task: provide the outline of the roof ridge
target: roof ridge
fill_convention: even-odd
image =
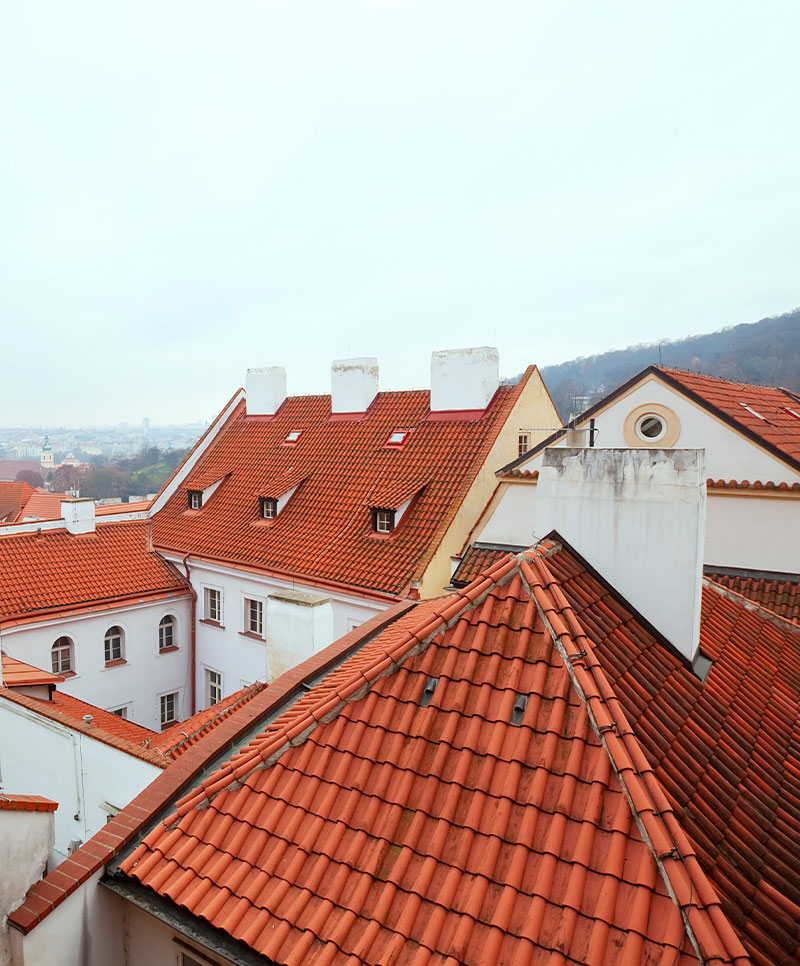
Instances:
[[[634,820],[672,900],[679,909],[686,934],[701,964],[719,955],[721,950],[735,963],[750,963],[750,958],[721,908],[721,903],[716,891],[700,865],[694,848],[679,823],[672,807],[630,724],[574,611],[548,568],[544,558],[559,548],[550,546],[544,555],[537,546],[518,555],[520,574],[550,634],[578,696],[585,707],[592,726],[607,755],[626,797]],[[716,932],[714,937],[696,922],[704,908]],[[717,949],[704,952],[702,948],[713,937],[720,943]],[[568,652],[564,637],[579,645],[578,652]]]
[[[783,631],[788,630],[797,633],[800,637],[800,628],[797,623],[789,618],[785,617],[723,584],[704,573],[702,577],[702,584],[719,595],[733,601],[747,610],[755,613],[774,624]],[[788,582],[786,581],[775,581],[773,577],[767,582]]]
[[[403,633],[402,637],[388,648],[367,645],[353,657],[369,658],[365,666],[352,658],[328,674],[310,692],[272,722],[249,746],[249,750],[233,757],[177,802],[174,811],[160,823],[167,828],[176,824],[184,814],[198,807],[205,807],[219,793],[233,786],[239,787],[251,772],[260,767],[271,767],[289,747],[300,745],[318,724],[336,716],[346,704],[363,696],[377,680],[390,673],[406,659],[419,653],[440,633],[457,623],[464,611],[481,603],[493,588],[507,582],[519,566],[516,557],[510,557],[501,561],[468,587],[447,596],[418,604],[410,614],[417,614],[421,608],[425,616]]]

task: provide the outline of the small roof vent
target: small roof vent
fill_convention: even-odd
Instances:
[[[521,693],[517,693],[515,697],[510,719],[510,724],[517,726],[521,725],[530,695]]]
[[[437,677],[429,677],[426,682],[425,687],[421,695],[420,704],[421,707],[428,707],[431,703],[433,697],[439,680]]]

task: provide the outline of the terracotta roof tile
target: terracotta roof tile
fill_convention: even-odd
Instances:
[[[241,402],[196,465],[154,519],[153,539],[157,547],[282,573],[306,576],[393,594],[401,592],[434,549],[479,470],[532,370],[515,386],[501,386],[484,413],[471,414],[469,420],[442,413],[437,420],[428,420],[430,395],[428,391],[382,392],[360,419],[335,420],[330,415],[330,396],[289,397],[273,417],[247,417]],[[402,502],[422,490],[397,530],[388,537],[373,533],[370,507]],[[275,481],[283,478],[302,483],[275,520],[266,522],[259,518],[259,496],[277,497]],[[201,510],[189,510],[187,493],[225,478]],[[402,448],[386,447],[386,440],[397,425],[413,429]],[[289,430],[304,430],[295,446],[282,445]]]
[[[42,811],[51,812],[57,810],[58,806],[57,802],[39,796],[19,795],[10,795],[0,792],[0,810],[15,811]]]
[[[3,652],[0,658],[2,665],[2,685],[9,688],[20,687],[27,687],[41,685],[56,685],[64,681],[63,677],[43,670],[16,659]]]
[[[127,600],[133,597],[166,593],[189,593],[187,582],[156,553],[148,548],[148,521],[126,521],[114,523],[98,523],[95,532],[73,535],[62,529],[0,536],[0,623],[29,618],[43,612],[66,608],[90,607],[102,602]]]
[[[186,795],[120,865],[120,871],[277,963],[441,964],[699,962],[746,963],[750,961],[724,914],[572,610],[539,555],[503,560],[465,592],[420,604],[368,643]],[[689,917],[692,943],[671,890]]]
[[[62,518],[61,503],[65,499],[64,495],[37,490],[31,495],[13,521],[19,523],[31,520],[53,520]]]
[[[780,577],[749,576],[744,574],[717,573],[712,570],[706,570],[706,577],[787,620],[800,625],[800,575],[787,575]]]
[[[478,576],[487,571],[498,562],[509,555],[511,548],[504,548],[477,543],[470,545],[462,558],[451,579],[452,586],[461,587],[468,585]]]
[[[13,522],[35,491],[30,484],[23,482],[0,481],[0,522]]]
[[[661,368],[657,370],[722,414],[729,420],[753,434],[795,461],[800,460],[800,400],[785,389],[734,382],[696,373],[673,369]]]
[[[709,478],[707,481],[707,488],[712,489],[736,489],[780,491],[800,492],[800,481],[790,484],[784,481],[777,483],[770,481],[763,482],[759,480],[752,482],[745,480],[738,481],[734,480],[730,480],[726,481],[722,479],[714,480]]]
[[[566,548],[547,557],[547,563],[586,630],[596,655],[702,866],[722,900],[722,907],[757,963],[796,964],[800,950],[800,766],[800,631],[705,583],[699,646],[714,662],[704,683],[669,648],[652,636],[586,565]]]

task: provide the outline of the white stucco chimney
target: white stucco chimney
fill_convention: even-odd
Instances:
[[[705,461],[704,450],[612,449],[551,447],[544,451],[536,497],[536,525],[540,536],[555,530],[690,662],[696,657],[699,639],[706,504]]]
[[[61,514],[66,523],[66,530],[73,534],[81,534],[94,532],[96,528],[95,509],[94,500],[87,498],[61,500]]]
[[[379,386],[379,371],[377,357],[363,357],[333,361],[331,369],[331,410],[332,414],[363,413],[368,409],[378,392]]]
[[[268,597],[266,622],[267,632],[267,681],[269,682],[331,644],[333,640],[333,607],[331,598],[322,594],[285,589],[272,594]]]
[[[247,415],[273,415],[286,399],[287,389],[286,370],[282,367],[271,367],[249,368],[246,374],[246,409]]]
[[[484,410],[499,386],[499,352],[494,346],[434,351],[431,358],[431,400],[430,407],[432,412],[443,411]]]

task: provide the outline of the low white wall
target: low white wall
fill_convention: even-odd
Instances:
[[[66,857],[69,843],[74,840],[85,841],[99,830],[109,818],[109,812],[102,807],[106,803],[120,810],[161,772],[160,768],[46,718],[0,697],[0,771],[5,789],[28,795],[40,795],[57,802],[54,849],[57,862]]]
[[[507,544],[521,546],[531,546],[547,534],[537,529],[536,504],[536,494],[537,486],[529,484],[502,484],[502,491],[497,505],[481,531],[473,536],[475,542]]]
[[[196,642],[197,652],[197,709],[206,707],[206,669],[222,674],[223,696],[258,681],[269,681],[310,656],[309,642],[299,627],[283,629],[289,636],[277,639],[270,622],[270,596],[275,593],[294,591],[321,595],[330,599],[330,637],[326,641],[318,628],[314,649],[321,649],[389,606],[389,602],[377,601],[307,584],[294,583],[205,562],[189,562],[189,576],[198,597]],[[245,603],[247,599],[260,600],[264,608],[264,639],[260,640],[248,635],[245,629]],[[204,601],[206,587],[222,592],[222,627],[204,622]]]
[[[707,522],[705,561],[708,566],[728,567],[794,573],[800,573],[800,500],[790,498],[723,494],[711,488],[708,493]]]
[[[0,966],[7,966],[11,961],[11,950],[7,919],[8,914],[21,904],[28,889],[42,877],[53,845],[53,811],[22,811],[2,809],[0,813]]]
[[[59,689],[106,710],[127,706],[129,719],[157,731],[161,729],[158,694],[173,691],[188,695],[190,677],[191,599],[184,597],[143,603],[8,629],[2,632],[0,643],[9,655],[45,670],[51,670],[51,648],[58,637],[67,635],[73,642],[74,676],[68,677]],[[126,664],[105,668],[104,636],[111,625],[119,625],[125,633],[124,652]],[[158,624],[165,615],[172,615],[176,622],[175,640],[178,650],[165,653],[158,652]],[[189,714],[183,699],[180,716]]]

